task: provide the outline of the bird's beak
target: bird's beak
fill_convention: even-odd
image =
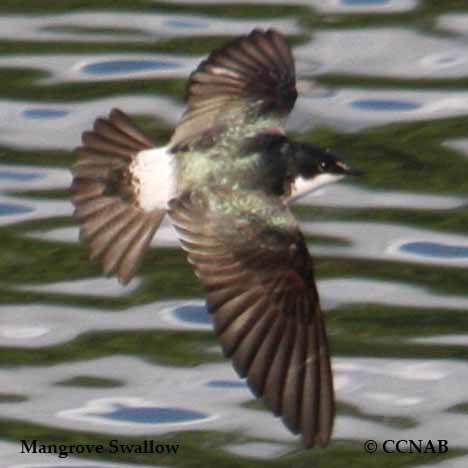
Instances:
[[[336,167],[337,167],[340,174],[354,176],[360,176],[364,174],[364,172],[359,170],[353,169],[346,164],[341,161],[337,161],[336,163]]]

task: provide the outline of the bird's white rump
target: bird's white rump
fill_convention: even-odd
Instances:
[[[176,172],[174,156],[169,150],[168,146],[158,148],[154,148],[142,151],[137,155],[130,167],[132,178],[137,186],[137,199],[140,206],[146,211],[150,211],[154,209],[166,209],[168,201],[176,195]]]

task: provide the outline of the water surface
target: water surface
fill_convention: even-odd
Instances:
[[[0,455],[9,468],[225,466],[410,467],[463,468],[468,462],[468,312],[468,158],[468,29],[468,7],[461,3],[424,0],[377,0],[247,1],[161,2],[147,0],[50,2],[50,7],[28,0],[0,5],[0,223],[0,420]],[[213,334],[200,287],[180,251],[172,227],[163,224],[136,279],[124,288],[115,280],[102,277],[79,243],[68,195],[72,150],[95,119],[118,106],[133,116],[158,143],[165,144],[183,109],[184,83],[193,68],[207,53],[231,37],[270,25],[283,31],[293,45],[302,92],[287,127],[297,137],[327,146],[367,173],[364,177],[320,190],[294,206],[315,258],[315,269],[329,333],[339,410],[331,446],[324,450],[303,451],[299,441],[254,398],[223,356]],[[72,455],[63,460],[52,454],[20,454],[20,440],[27,438],[49,443],[103,443],[116,438],[125,443],[139,443],[146,438],[181,445],[177,455],[132,454]],[[448,439],[449,454],[365,454],[362,443],[369,439]]]

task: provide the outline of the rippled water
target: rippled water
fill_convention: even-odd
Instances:
[[[215,0],[159,3],[146,0],[98,1],[42,2],[28,0],[0,4],[0,240],[0,362],[0,466],[42,468],[82,467],[105,468],[144,466],[310,466],[325,467],[410,466],[465,467],[468,463],[468,272],[468,80],[468,4],[454,0],[333,0],[238,2]],[[332,147],[367,176],[315,192],[295,207],[316,260],[316,271],[330,337],[339,411],[332,444],[325,450],[302,451],[299,441],[258,404],[221,354],[205,310],[202,291],[179,249],[171,226],[163,225],[137,279],[124,288],[112,279],[102,278],[79,243],[67,192],[73,148],[96,117],[117,106],[131,114],[158,142],[165,143],[183,108],[184,83],[191,70],[210,50],[232,36],[272,25],[289,36],[297,59],[302,93],[289,122],[289,130],[301,138]],[[53,454],[20,454],[20,439],[37,439],[44,443],[106,443],[111,439],[133,444],[148,439],[181,445],[178,454],[137,454],[71,455],[64,460]],[[368,439],[448,439],[449,454],[365,454],[362,443]]]

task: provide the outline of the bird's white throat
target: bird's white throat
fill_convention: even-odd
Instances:
[[[291,195],[288,200],[289,202],[293,202],[299,199],[325,185],[336,182],[344,177],[344,175],[330,174],[325,173],[316,176],[310,179],[305,179],[300,176],[296,178],[292,186],[291,191]]]

